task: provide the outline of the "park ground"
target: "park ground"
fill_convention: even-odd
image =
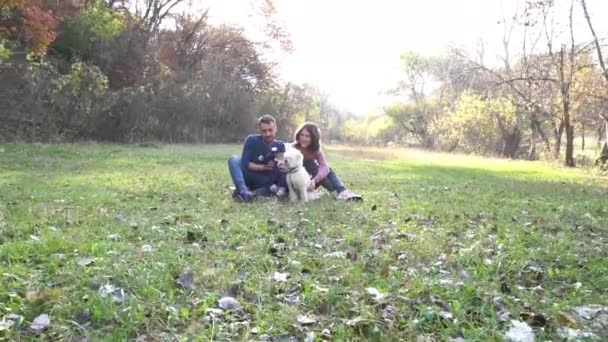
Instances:
[[[565,333],[602,339],[608,336],[605,306],[608,301],[608,181],[589,169],[567,169],[555,164],[430,153],[413,150],[328,147],[329,162],[350,188],[366,197],[364,202],[337,202],[328,196],[308,205],[294,205],[271,198],[241,205],[232,199],[226,157],[240,152],[239,146],[59,144],[4,144],[0,146],[0,340],[58,339],[63,340],[190,340],[364,340],[502,340],[515,320],[530,326],[538,340],[559,340]]]

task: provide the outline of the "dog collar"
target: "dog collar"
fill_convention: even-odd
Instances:
[[[299,167],[296,167],[288,169],[288,172],[286,173],[290,173],[289,174],[297,172],[299,169]]]

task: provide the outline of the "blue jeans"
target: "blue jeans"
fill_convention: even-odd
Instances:
[[[330,171],[326,178],[316,185],[317,187],[322,186],[330,192],[335,191],[338,193],[340,193],[345,190],[345,186],[341,180],[331,168]],[[319,166],[315,160],[304,160],[304,166],[308,173],[314,177],[318,172]]]
[[[244,169],[241,163],[240,157],[236,156],[231,156],[228,160],[229,171],[237,192],[247,190],[251,187],[256,196],[269,196],[272,194],[269,190],[270,184],[265,184],[272,182],[271,177],[267,177],[266,175],[254,175]]]

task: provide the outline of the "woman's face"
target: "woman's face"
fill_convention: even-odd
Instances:
[[[307,129],[303,129],[300,133],[298,138],[298,142],[301,147],[305,149],[306,149],[310,146],[311,142],[311,136],[308,130]]]

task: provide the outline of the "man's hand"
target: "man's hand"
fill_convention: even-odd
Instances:
[[[273,170],[276,164],[274,160],[270,160],[265,164],[263,166],[263,170],[265,171],[269,171]]]
[[[268,163],[264,164],[258,164],[250,162],[248,166],[249,171],[255,172],[272,171],[275,165],[275,161],[269,161]]]
[[[314,178],[310,180],[310,182],[309,186],[307,190],[310,191],[314,191],[316,188],[316,183],[314,179]]]

